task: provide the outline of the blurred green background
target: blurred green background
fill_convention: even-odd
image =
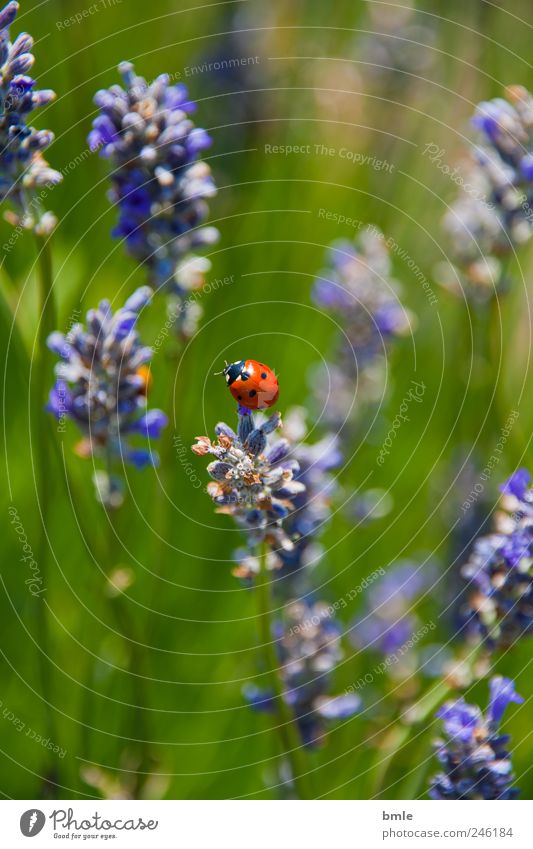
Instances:
[[[457,351],[469,325],[468,305],[438,286],[432,271],[447,255],[440,220],[458,189],[424,154],[425,145],[437,144],[451,168],[467,154],[473,106],[515,82],[532,88],[530,3],[454,2],[419,3],[410,43],[398,43],[391,4],[338,0],[334,5],[310,0],[206,3],[187,10],[168,0],[153,4],[108,0],[77,24],[64,21],[90,5],[83,0],[23,2],[17,25],[35,35],[36,80],[57,92],[57,101],[36,116],[36,126],[51,128],[57,136],[47,158],[65,177],[46,202],[60,220],[54,240],[55,287],[62,329],[105,295],[118,307],[145,277],[109,234],[116,216],[106,197],[106,162],[86,152],[95,91],[117,81],[116,64],[128,58],[148,80],[165,71],[187,84],[198,105],[195,121],[210,132],[214,142],[207,156],[219,188],[210,214],[222,237],[211,253],[210,281],[233,278],[202,299],[203,323],[177,363],[162,350],[154,356],[151,403],[168,411],[173,441],[166,463],[157,471],[127,471],[129,494],[117,520],[119,563],[135,575],[124,600],[144,650],[147,708],[140,726],[135,708],[136,691],[105,594],[102,565],[93,561],[84,535],[101,551],[109,533],[107,517],[93,499],[90,464],[71,453],[78,433],[56,434],[58,451],[48,459],[53,498],[48,526],[49,554],[45,595],[51,628],[48,670],[58,746],[67,754],[51,756],[26,731],[48,735],[37,660],[39,631],[19,544],[7,514],[8,503],[16,507],[31,546],[36,550],[40,524],[30,438],[30,421],[41,412],[28,406],[28,377],[38,318],[35,296],[35,249],[30,235],[22,235],[0,269],[4,301],[16,310],[16,333],[4,306],[0,336],[5,367],[3,405],[6,467],[0,627],[0,747],[3,753],[0,790],[8,798],[37,798],[47,791],[42,782],[52,764],[64,798],[127,792],[116,784],[135,763],[134,739],[147,734],[158,775],[144,792],[168,798],[272,797],[274,760],[269,720],[246,707],[240,688],[256,674],[255,598],[230,573],[238,534],[227,517],[214,515],[210,499],[190,482],[177,450],[235,412],[222,380],[211,376],[225,360],[253,357],[271,364],[281,376],[280,410],[308,401],[308,369],[333,346],[333,321],[312,307],[309,290],[331,240],[355,235],[355,228],[326,219],[321,209],[380,226],[423,271],[438,298],[433,305],[405,260],[393,256],[395,276],[402,282],[404,303],[417,319],[415,333],[395,344],[389,359],[387,405],[363,439],[355,437],[340,480],[348,493],[370,476],[371,486],[387,489],[394,502],[389,515],[363,526],[337,510],[324,537],[327,554],[314,575],[322,598],[335,601],[373,570],[405,557],[417,560],[432,552],[447,569],[451,535],[464,495],[456,479],[457,450],[464,438],[456,421],[472,359],[458,360]],[[512,264],[516,283],[502,306],[502,355],[499,388],[505,410],[520,410],[517,438],[488,485],[494,495],[501,480],[527,452],[533,407],[528,387],[531,247]],[[334,799],[370,795],[363,772],[374,755],[375,731],[391,717],[385,700],[367,717],[356,716],[332,728],[326,748],[309,756],[321,795]],[[376,467],[375,454],[412,379],[423,381],[428,389],[383,468]],[[507,722],[513,735],[514,765],[523,799],[533,797],[531,722],[525,709]],[[394,798],[403,769],[420,761],[424,774],[433,774],[430,728],[402,753],[391,773],[389,795]],[[497,662],[498,671],[516,678],[518,691],[531,698],[530,649],[525,641]],[[333,690],[341,692],[373,663],[347,648]],[[435,639],[450,639],[441,586],[422,602],[423,615],[439,622]],[[162,298],[142,317],[142,336],[150,345],[166,319]],[[251,59],[236,72],[223,74],[200,66],[231,57]],[[343,148],[393,165],[380,169],[339,155]],[[268,153],[268,145],[309,145],[310,153]],[[392,43],[405,73],[383,70]],[[189,455],[198,479],[207,480],[204,459]],[[345,627],[360,608],[355,601],[340,617]],[[484,706],[487,685],[481,684],[471,694]],[[72,501],[65,484],[64,461],[75,489]],[[10,225],[1,222],[0,244],[10,237]],[[82,772],[89,761],[104,772]],[[475,410],[469,433],[476,434]]]

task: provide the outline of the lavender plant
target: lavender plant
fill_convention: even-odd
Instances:
[[[14,207],[14,212],[5,214],[11,223],[33,230],[42,235],[48,235],[56,224],[54,215],[43,211],[41,188],[49,189],[61,181],[62,175],[50,167],[44,158],[43,153],[53,141],[53,133],[48,130],[37,130],[28,124],[28,119],[33,111],[52,102],[56,94],[50,90],[38,90],[34,79],[28,75],[35,61],[31,51],[34,39],[27,33],[21,33],[14,41],[10,42],[9,29],[15,20],[19,7],[19,2],[9,2],[0,12],[0,202],[8,201]]]
[[[297,420],[301,415],[300,411],[292,410],[283,429],[289,439],[294,431],[301,428],[302,440],[295,445],[294,456],[300,466],[295,479],[305,487],[294,499],[295,511],[287,518],[286,527],[294,542],[291,550],[278,550],[277,555],[279,562],[276,574],[278,579],[276,584],[281,594],[296,596],[305,593],[306,583],[303,579],[324,555],[319,539],[330,518],[332,501],[338,492],[338,486],[333,473],[339,466],[342,458],[338,445],[339,439],[330,432],[314,444],[303,441],[305,432],[304,417],[298,425]]]
[[[280,427],[281,417],[277,413],[262,421],[255,422],[252,411],[240,406],[238,410],[238,424],[236,432],[222,421],[215,427],[216,443],[206,436],[198,437],[192,451],[201,456],[210,454],[216,458],[207,468],[212,480],[207,489],[218,511],[232,516],[237,524],[245,531],[247,547],[257,560],[256,590],[259,603],[258,622],[265,666],[269,676],[272,702],[283,751],[290,763],[291,775],[300,796],[310,796],[306,788],[305,767],[299,763],[300,746],[295,725],[283,694],[279,674],[279,664],[274,650],[271,611],[270,581],[267,565],[268,551],[277,548],[292,549],[293,543],[284,530],[283,521],[293,510],[292,497],[301,492],[304,486],[293,481],[298,467],[297,462],[288,458],[290,447],[286,440],[277,439],[268,443],[268,437]]]
[[[343,658],[341,646],[341,628],[332,617],[328,604],[303,599],[290,602],[284,609],[283,618],[276,623],[275,631],[280,659],[284,698],[294,713],[303,744],[310,749],[325,744],[327,732],[327,723],[352,716],[360,710],[361,702],[359,696],[349,693],[333,696],[328,695],[333,670]],[[252,685],[245,688],[245,696],[255,709],[272,710],[272,693]]]
[[[464,611],[467,632],[476,640],[481,640],[488,650],[510,647],[517,641],[533,633],[533,488],[529,487],[531,477],[527,469],[519,469],[502,487],[502,509],[496,516],[494,533],[477,539],[469,560],[462,570],[462,575],[468,582],[468,602]]]
[[[152,356],[152,349],[143,345],[135,328],[140,312],[149,302],[153,291],[148,287],[141,287],[114,314],[108,300],[101,301],[97,309],[88,311],[86,327],[77,323],[66,336],[59,332],[52,333],[48,339],[49,348],[62,359],[56,367],[57,379],[50,394],[48,409],[59,420],[72,419],[82,432],[83,438],[76,451],[83,457],[104,457],[107,467],[95,474],[98,499],[108,508],[117,508],[123,502],[123,483],[113,471],[114,463],[118,460],[132,464],[138,468],[158,464],[158,455],[149,448],[132,447],[130,438],[136,436],[149,440],[157,439],[167,423],[167,416],[158,409],[147,410],[147,392],[150,375],[148,365]]]
[[[93,475],[97,497],[106,509],[109,521],[107,550],[103,558],[107,580],[106,592],[117,629],[123,635],[125,652],[130,669],[135,709],[135,736],[141,738],[131,744],[135,748],[129,780],[133,797],[137,799],[155,764],[151,754],[145,714],[147,701],[144,691],[145,664],[142,640],[137,633],[137,623],[130,617],[124,594],[133,578],[129,571],[118,565],[117,545],[119,537],[112,514],[124,501],[124,482],[115,467],[128,462],[139,469],[158,464],[158,455],[152,450],[151,441],[158,438],[167,423],[167,417],[160,409],[147,409],[147,396],[151,382],[150,361],[154,351],[142,344],[136,326],[140,314],[150,301],[154,291],[146,286],[140,288],[126,300],[124,306],[113,312],[109,300],[102,300],[96,309],[88,310],[85,326],[78,322],[66,335],[55,330],[48,338],[48,346],[61,360],[56,366],[56,379],[49,396],[48,410],[55,416],[63,431],[67,420],[73,420],[83,435],[75,450],[80,456],[102,462]],[[94,676],[94,671],[89,663],[87,689]],[[148,439],[147,448],[133,443]]]
[[[444,228],[449,236],[454,266],[443,274],[443,282],[459,294],[463,291],[476,300],[489,300],[497,291],[504,292],[508,285],[505,262],[513,250],[527,242],[533,233],[533,217],[531,206],[533,195],[533,97],[523,86],[516,85],[506,88],[506,98],[497,98],[479,104],[472,121],[480,136],[480,141],[473,149],[472,159],[466,166],[467,171],[465,183],[468,187],[452,205],[444,218]]]
[[[474,306],[473,311],[461,309],[467,324],[458,331],[459,344],[454,347],[456,360],[454,371],[463,382],[463,390],[456,395],[464,400],[459,411],[452,414],[457,417],[462,445],[457,453],[461,464],[469,463],[475,477],[479,477],[510,419],[505,381],[502,377],[503,339],[501,335],[503,298],[513,282],[508,267],[513,254],[530,239],[533,232],[533,218],[530,205],[533,194],[533,98],[524,87],[516,85],[506,89],[504,97],[478,103],[472,122],[478,137],[462,175],[463,189],[446,214],[443,223],[450,244],[451,262],[440,265],[440,281],[457,296]],[[470,540],[487,518],[490,508],[482,495],[469,508],[469,513],[455,529],[452,539],[456,541],[449,559],[455,562],[458,552],[470,547]],[[507,449],[513,462],[518,462],[523,452],[518,440],[519,426],[513,419]],[[471,562],[472,569],[490,557],[490,537],[478,543]],[[467,486],[460,495],[461,502],[468,491]],[[485,412],[484,421],[480,419],[480,409]]]
[[[289,458],[290,446],[287,440],[277,439],[268,444],[268,436],[280,428],[281,418],[279,412],[256,425],[252,413],[245,408],[239,408],[237,432],[224,423],[219,423],[215,429],[217,440],[214,444],[208,437],[198,437],[193,452],[199,455],[212,454],[216,459],[207,467],[212,480],[207,489],[219,512],[232,515],[239,526],[245,530],[248,546],[253,550],[264,544],[272,548],[292,549],[293,541],[284,530],[283,521],[294,509],[292,498],[303,491],[304,485],[294,480],[298,467],[297,460]]]
[[[383,388],[385,355],[389,341],[409,330],[411,318],[399,301],[400,285],[393,279],[390,258],[383,234],[371,224],[354,243],[344,240],[333,242],[327,257],[327,268],[320,273],[313,290],[313,299],[319,307],[331,313],[339,323],[341,328],[333,362],[327,364],[327,374],[320,372],[312,377],[325,423],[345,438],[350,426],[359,414],[361,406],[378,398]]]
[[[109,160],[112,166],[110,199],[117,206],[119,218],[112,235],[124,240],[127,252],[146,269],[149,284],[157,291],[165,290],[178,299],[182,308],[177,311],[179,333],[190,335],[195,325],[186,298],[191,290],[202,284],[204,271],[210,266],[206,259],[200,265],[194,251],[217,240],[216,228],[203,226],[208,213],[207,200],[217,194],[209,166],[198,157],[212,142],[205,130],[196,127],[190,117],[195,108],[183,84],[171,85],[169,75],[161,74],[151,84],[136,74],[131,63],[123,62],[118,66],[125,87],[115,85],[94,95],[100,113],[95,120],[89,138],[90,147]]]
[[[510,703],[523,703],[524,699],[516,692],[513,681],[501,676],[494,676],[489,683],[490,694],[488,707],[484,716],[478,706],[466,703],[463,698],[444,704],[435,715],[442,720],[447,739],[436,741],[437,756],[443,770],[432,779],[429,794],[432,799],[443,800],[506,800],[516,798],[519,790],[512,786],[513,778],[511,759],[507,747],[509,736],[500,734],[500,725],[504,712]]]
[[[353,621],[350,631],[351,642],[357,649],[374,651],[386,656],[393,655],[403,649],[422,624],[414,609],[415,604],[424,590],[434,582],[435,570],[430,565],[423,568],[407,561],[403,561],[389,568],[384,577],[367,591],[367,601],[361,616]]]
[[[27,33],[22,33],[11,43],[9,29],[15,21],[20,5],[12,0],[0,12],[0,203],[8,203],[11,207],[3,216],[14,226],[33,231],[37,240],[40,323],[38,328],[39,344],[38,362],[34,374],[36,390],[44,398],[46,359],[42,349],[44,340],[53,327],[55,320],[55,301],[52,285],[52,265],[48,238],[56,225],[56,217],[43,209],[43,200],[50,189],[62,180],[61,174],[50,167],[42,154],[52,143],[54,136],[50,130],[37,130],[28,123],[31,112],[54,101],[55,93],[50,90],[38,90],[34,79],[28,75],[34,64],[35,59],[31,52],[34,39]]]
[[[311,382],[314,399],[313,406],[320,414],[320,423],[337,435],[339,447],[344,450],[352,443],[370,406],[379,400],[384,391],[388,353],[393,340],[407,333],[412,328],[414,318],[400,301],[401,285],[392,275],[392,266],[386,239],[377,226],[369,224],[354,242],[340,240],[333,243],[327,255],[326,266],[316,280],[312,295],[317,306],[331,314],[339,326],[332,357],[323,365],[318,366],[311,372]],[[351,501],[348,510],[351,518],[361,522],[385,515],[390,510],[391,500],[380,488],[361,493]]]
[[[34,64],[33,39],[28,33],[20,33],[12,43],[9,32],[20,8],[18,2],[9,2],[0,12],[0,203],[7,203],[10,208],[4,212],[5,219],[17,228],[33,231],[38,251],[38,294],[39,322],[37,332],[37,353],[31,374],[31,392],[38,408],[45,402],[47,361],[45,339],[55,324],[55,305],[49,237],[56,224],[55,215],[44,210],[43,200],[51,189],[61,181],[61,174],[50,167],[42,154],[53,141],[53,133],[48,130],[38,130],[29,124],[30,116],[35,110],[52,102],[55,96],[52,90],[37,90],[35,81],[28,73]],[[37,496],[41,521],[37,556],[41,578],[46,582],[48,554],[46,523],[51,500],[49,488],[50,472],[50,454],[47,430],[40,426],[39,417],[32,419],[32,446],[36,453]],[[40,602],[36,606],[35,619],[38,630],[38,664],[40,670],[47,729],[50,739],[58,740],[53,703],[53,687],[49,665],[49,626],[46,606]],[[46,792],[55,796],[58,779],[56,765],[52,762],[45,774]]]
[[[329,471],[339,462],[336,441],[324,439],[319,445],[293,444],[290,428],[285,429],[281,438],[275,435],[281,424],[280,414],[253,417],[252,412],[240,406],[236,432],[222,422],[215,427],[217,441],[213,442],[207,437],[198,437],[193,451],[201,456],[211,454],[216,458],[207,468],[212,480],[207,489],[218,511],[231,515],[245,533],[246,548],[236,553],[239,565],[234,574],[255,585],[260,601],[260,621],[263,646],[269,648],[275,643],[278,655],[269,654],[267,664],[278,672],[271,679],[269,688],[247,687],[244,694],[255,707],[275,711],[289,730],[295,720],[302,742],[310,748],[324,739],[324,720],[349,716],[359,709],[360,699],[350,696],[327,696],[331,674],[341,655],[339,646],[340,630],[329,614],[327,606],[310,600],[305,593],[306,584],[298,583],[298,589],[305,597],[295,598],[297,587],[294,579],[305,571],[309,550],[328,515],[327,498],[332,486]],[[273,624],[270,617],[269,575],[275,575],[274,590],[286,601],[281,618]],[[299,737],[284,740],[284,750],[290,758],[300,746]],[[301,778],[306,768],[292,763],[292,776]],[[291,417],[294,431],[301,428],[300,414]]]

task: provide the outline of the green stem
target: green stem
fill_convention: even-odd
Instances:
[[[404,723],[400,718],[390,730],[383,746],[378,749],[376,765],[372,771],[372,779],[370,783],[371,793],[371,798],[380,798],[383,792],[389,768],[396,757],[407,744],[412,733],[426,724],[429,717],[452,689],[450,684],[445,679],[425,693],[411,708],[416,721],[408,725]]]
[[[52,496],[51,488],[50,459],[53,454],[50,421],[42,412],[46,403],[51,371],[51,358],[46,343],[48,335],[55,329],[56,311],[53,290],[53,280],[52,263],[49,239],[35,234],[37,246],[39,322],[37,336],[37,351],[33,382],[32,427],[35,441],[38,508],[41,516],[40,532],[38,546],[38,561],[42,579],[42,586],[49,590],[48,552],[48,519]],[[36,600],[36,624],[40,648],[38,655],[43,699],[45,703],[47,733],[54,745],[59,743],[51,697],[54,692],[52,673],[48,663],[50,649],[49,626],[45,597],[38,596]],[[57,764],[52,760],[46,780],[49,790],[54,797],[57,792]]]
[[[168,379],[168,383],[164,409],[168,417],[169,422],[167,427],[163,430],[160,443],[160,485],[162,489],[154,500],[154,514],[152,526],[155,530],[154,537],[155,541],[154,564],[163,564],[165,559],[168,532],[171,525],[173,485],[177,476],[177,465],[175,456],[174,435],[179,436],[179,423],[173,410],[174,392],[173,378],[178,365],[179,350],[177,348],[168,355],[171,373]]]
[[[94,524],[93,505],[87,505],[88,495],[85,487],[80,489],[77,481],[69,472],[65,457],[54,442],[63,475],[64,493],[67,503],[71,508],[73,521],[80,534],[80,541],[83,547],[83,561],[88,567],[84,575],[87,580],[94,578],[95,572],[101,563],[106,563],[106,539],[94,533]],[[81,689],[79,715],[80,713],[79,753],[90,761],[91,727],[95,713],[94,709],[96,681],[95,672],[95,661],[88,648],[87,657],[84,664],[84,672],[82,676],[83,685]],[[98,615],[102,617],[106,603],[99,585],[95,592],[94,585],[87,585],[85,599],[90,598],[92,593],[94,597],[90,603],[94,611],[98,610]],[[94,624],[90,618],[84,620],[84,629],[82,633],[82,645],[89,647],[94,643]]]
[[[302,756],[303,752],[301,739],[294,719],[283,697],[283,690],[280,678],[278,661],[272,637],[271,604],[271,584],[269,572],[267,568],[267,546],[264,542],[259,549],[260,570],[256,587],[258,602],[258,625],[260,641],[264,659],[264,665],[269,678],[270,687],[274,695],[275,727],[279,737],[282,753],[287,759],[290,765],[295,789],[299,799],[310,799],[314,798],[310,783],[310,776],[308,765]]]
[[[155,760],[151,752],[149,740],[149,731],[145,713],[148,703],[144,683],[147,671],[145,654],[133,619],[130,615],[124,594],[120,589],[112,586],[112,573],[119,564],[119,552],[118,548],[119,538],[114,510],[110,509],[107,514],[109,524],[108,579],[112,612],[118,629],[126,645],[127,657],[127,670],[131,676],[133,701],[135,705],[134,736],[139,738],[139,760],[136,768],[133,789],[133,798],[140,798],[143,785],[148,773],[152,770]],[[107,471],[111,471],[109,463]]]

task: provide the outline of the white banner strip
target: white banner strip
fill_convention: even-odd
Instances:
[[[71,801],[10,801],[0,801],[1,846],[6,848],[59,846],[69,841],[82,845],[107,845],[125,847],[172,847],[198,849],[250,847],[256,849],[341,846],[347,849],[400,846],[409,848],[446,847],[464,848],[507,847],[511,849],[529,849],[533,844],[531,824],[533,803],[528,801],[494,802],[453,802],[315,801]]]

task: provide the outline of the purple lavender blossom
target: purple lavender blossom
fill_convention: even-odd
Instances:
[[[276,624],[275,634],[280,661],[283,686],[283,698],[293,711],[304,745],[309,748],[314,748],[325,743],[327,722],[347,718],[358,712],[362,703],[358,695],[348,693],[336,696],[328,695],[333,670],[343,657],[340,645],[341,628],[330,616],[328,606],[318,602],[294,601],[284,608],[284,619]],[[253,708],[260,710],[269,710],[273,707],[271,694],[254,686],[247,686],[244,693]]]
[[[48,409],[63,424],[67,418],[75,421],[85,437],[76,449],[81,456],[104,456],[109,466],[113,460],[119,459],[140,468],[158,463],[158,456],[150,449],[135,447],[130,444],[130,437],[137,436],[148,440],[157,439],[168,418],[161,410],[146,410],[146,398],[150,375],[148,365],[152,356],[152,349],[142,345],[135,327],[140,312],[149,302],[153,291],[148,287],[142,287],[135,292],[120,309],[113,313],[109,301],[101,301],[97,309],[88,311],[86,328],[81,324],[74,325],[67,335],[55,331],[48,338],[48,347],[62,359],[55,368],[57,379],[50,393]],[[102,501],[108,506],[118,506],[122,499],[120,482],[107,470],[97,474],[97,490]]]
[[[533,634],[533,489],[529,487],[530,477],[528,470],[520,469],[502,487],[502,511],[497,517],[495,532],[479,538],[476,542],[469,560],[462,570],[462,575],[469,583],[470,596],[464,612],[469,633],[482,640],[490,650],[512,646],[517,639]]]
[[[304,491],[304,484],[295,479],[299,466],[297,460],[289,457],[291,448],[288,440],[273,438],[273,433],[282,425],[279,412],[266,419],[258,415],[256,420],[249,410],[241,408],[238,414],[238,427],[236,432],[223,422],[216,426],[217,441],[213,443],[207,436],[197,437],[197,444],[191,448],[199,456],[210,454],[216,458],[208,467],[208,472],[213,480],[208,486],[208,492],[217,507],[217,512],[230,514],[246,533],[247,544],[252,553],[257,545],[266,542],[271,549],[291,550],[294,543],[284,527],[284,522],[294,509],[293,499]]]
[[[338,487],[332,472],[341,462],[337,438],[330,433],[314,444],[301,441],[306,434],[305,411],[301,408],[292,408],[284,418],[278,450],[284,453],[290,445],[289,458],[296,461],[294,480],[301,488],[291,499],[292,508],[283,521],[284,532],[292,543],[268,552],[268,569],[274,573],[274,592],[285,601],[306,593],[308,588],[307,574],[323,555],[318,538],[325,527],[330,516],[331,502]],[[233,573],[249,585],[259,571],[259,562],[257,556],[247,548],[238,548],[234,555],[238,565]]]
[[[208,491],[220,512],[230,514],[245,533],[246,545],[235,554],[239,564],[233,574],[251,584],[260,572],[259,545],[267,544],[267,569],[277,577],[272,586],[278,596],[282,590],[285,600],[297,591],[294,576],[301,578],[303,588],[308,573],[306,558],[319,530],[329,516],[328,495],[332,482],[328,472],[340,461],[336,445],[325,440],[317,445],[293,444],[291,436],[301,425],[301,417],[292,415],[292,427],[286,427],[283,438],[275,438],[274,433],[281,425],[279,413],[267,418],[240,408],[237,432],[222,422],[215,428],[218,439],[215,444],[208,437],[198,437],[193,451],[199,455],[211,454],[216,458],[207,468],[214,481],[208,485]],[[331,674],[340,657],[340,628],[331,617],[328,605],[294,598],[283,606],[283,618],[277,623],[275,632],[285,701],[291,707],[305,746],[314,746],[322,742],[325,732],[324,721],[348,716],[357,711],[360,703],[359,697],[349,694],[332,698],[327,695]],[[248,685],[243,693],[254,709],[267,711],[275,710],[272,692]]]
[[[206,130],[196,127],[189,116],[195,109],[183,84],[171,85],[169,76],[165,74],[159,76],[149,85],[143,77],[136,76],[132,64],[124,62],[118,67],[126,88],[116,85],[96,93],[95,102],[100,111],[89,137],[91,148],[110,160],[112,165],[110,199],[118,206],[119,220],[112,235],[125,240],[127,252],[147,268],[150,285],[157,290],[163,288],[183,299],[197,284],[197,274],[191,274],[191,263],[196,268],[196,257],[191,253],[197,248],[212,244],[219,237],[215,228],[202,226],[208,214],[207,200],[217,194],[209,167],[198,158],[211,142]]]
[[[514,473],[500,488],[502,493],[514,496],[521,501],[524,500],[531,481],[531,474],[527,469],[521,468]]]
[[[533,233],[533,131],[533,97],[524,87],[515,85],[506,89],[506,99],[496,98],[478,105],[472,122],[480,136],[480,143],[474,146],[472,160],[466,164],[465,184],[469,185],[469,193],[461,195],[445,215],[444,226],[449,235],[455,265],[444,270],[443,282],[460,295],[462,290],[457,281],[463,281],[467,293],[481,299],[490,297],[496,289],[502,289],[508,284],[502,275],[501,257],[528,241]]]
[[[518,790],[512,786],[513,778],[510,756],[506,748],[510,737],[499,735],[499,727],[504,711],[511,702],[521,703],[525,700],[516,693],[512,680],[496,675],[490,682],[490,698],[488,708],[484,716],[478,707],[467,703],[461,698],[443,705],[435,715],[442,720],[447,739],[436,741],[437,756],[443,770],[432,779],[429,794],[432,799],[443,800],[453,799],[504,800],[516,798]]]
[[[414,602],[434,579],[435,571],[431,565],[423,567],[407,562],[400,562],[388,570],[383,578],[367,590],[367,601],[363,614],[352,623],[350,630],[350,640],[357,649],[370,650],[387,656],[395,653],[404,646],[417,630],[421,624],[417,615],[413,612]]]
[[[293,446],[292,455],[298,462],[299,469],[294,478],[306,488],[292,500],[294,509],[285,522],[285,528],[295,545],[289,550],[280,549],[277,554],[275,591],[285,598],[299,595],[305,588],[305,573],[320,559],[322,552],[318,539],[327,524],[331,510],[331,502],[338,488],[333,472],[340,464],[342,459],[338,444],[338,438],[331,432],[314,444],[303,441],[306,434],[305,411],[301,408],[290,409],[284,420],[283,434]]]
[[[53,133],[47,130],[37,130],[27,124],[27,119],[31,112],[53,101],[56,95],[50,90],[37,90],[35,81],[28,74],[34,63],[34,57],[31,53],[33,39],[28,33],[22,33],[11,43],[9,35],[9,28],[15,20],[19,7],[18,2],[9,2],[0,12],[0,202],[9,201],[17,212],[7,216],[11,222],[42,233],[49,233],[55,224],[54,215],[43,211],[37,189],[58,184],[62,178],[61,174],[49,167],[43,156],[43,152],[53,141]]]
[[[350,351],[364,360],[372,357],[383,349],[383,341],[389,337],[404,333],[408,326],[407,314],[398,299],[399,284],[392,279],[390,259],[383,234],[376,227],[370,227],[361,234],[356,244],[346,240],[338,240],[332,244],[327,257],[327,266],[315,283],[313,294],[314,301],[325,310],[340,314],[343,328],[348,336]]]
[[[407,332],[410,326],[410,317],[399,300],[400,286],[392,277],[391,261],[383,234],[375,226],[369,226],[354,243],[342,240],[333,243],[328,254],[326,267],[315,282],[313,297],[315,303],[325,311],[332,313],[341,326],[333,364],[328,362],[326,375],[321,369],[312,375],[313,387],[322,411],[321,415],[326,425],[338,430],[360,410],[361,401],[368,402],[380,396],[383,386],[383,368],[388,344],[391,339]]]

